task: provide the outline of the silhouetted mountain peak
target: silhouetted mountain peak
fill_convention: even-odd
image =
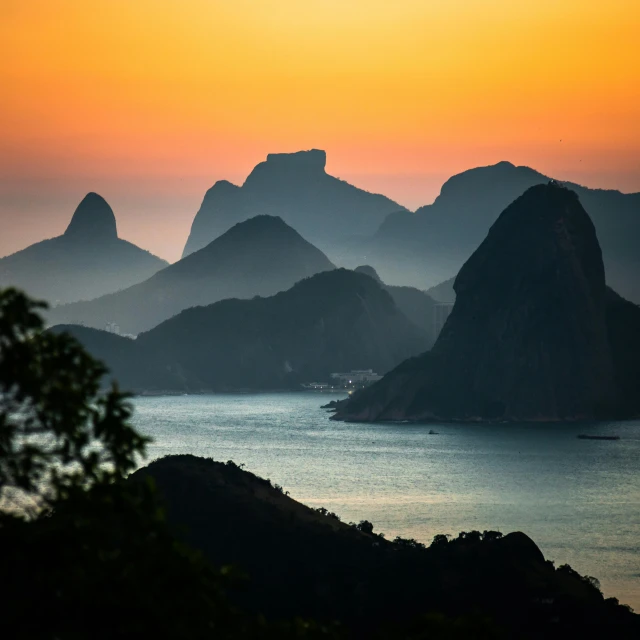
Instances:
[[[482,243],[463,266],[455,281],[456,302],[431,352],[404,363],[382,381],[349,401],[340,417],[351,419],[420,419],[430,418],[522,420],[571,420],[609,417],[627,409],[626,397],[621,400],[607,330],[605,276],[602,255],[593,223],[574,192],[553,181],[531,187],[503,211]]]
[[[149,329],[184,309],[199,305],[207,305],[228,298],[251,298],[255,296],[269,296],[288,289],[301,279],[335,268],[326,256],[279,217],[262,214],[238,223],[204,247],[162,270],[146,281],[128,289],[84,303],[59,307],[49,315],[56,321],[75,324],[81,322],[100,329],[107,322],[116,322],[123,332],[136,334]]]
[[[379,283],[383,283],[377,272],[374,268],[369,265],[363,265],[357,267],[354,271],[365,274],[377,281]]]
[[[268,154],[267,160],[256,165],[245,181],[244,187],[250,189],[254,188],[263,189],[266,183],[271,189],[282,183],[290,184],[292,180],[307,180],[316,177],[325,177],[326,151],[314,150],[286,153]]]
[[[267,155],[266,163],[262,163],[273,169],[301,169],[321,171],[325,171],[326,161],[326,151],[315,149],[305,151],[301,151],[290,153],[271,153]]]
[[[285,223],[281,217],[262,214],[238,223],[231,228],[216,240],[223,241],[234,241],[238,239],[245,240],[249,238],[254,237],[259,240],[265,240],[273,238],[275,236],[286,236],[304,241],[295,229]],[[217,241],[213,241],[205,249],[213,245]]]
[[[526,166],[517,166],[508,161],[501,161],[493,165],[473,168],[455,175],[448,179],[441,188],[441,192],[436,201],[445,198],[455,200],[468,198],[470,193],[479,189],[485,191],[494,189],[496,182],[506,185],[513,184],[517,191],[532,183],[549,181],[548,177]]]
[[[236,187],[228,182],[218,182],[207,193],[195,218],[183,253],[184,257],[202,248],[228,230],[235,223],[262,213],[280,216],[306,238],[324,250],[352,253],[355,239],[373,234],[387,214],[404,208],[384,196],[362,190],[326,172],[326,152],[321,150],[313,149],[291,153],[270,154],[251,171],[241,187]]]
[[[106,200],[96,193],[90,192],[83,199],[76,209],[63,236],[87,240],[109,240],[118,238],[116,220],[113,212]]]
[[[524,273],[538,269],[538,275],[547,275],[550,281],[557,276],[556,267],[567,256],[563,267],[573,266],[571,273],[584,273],[586,284],[593,285],[600,291],[599,298],[604,295],[604,271],[601,252],[592,221],[581,205],[577,194],[554,181],[532,186],[504,211],[492,226],[486,239],[462,268],[454,283],[454,290],[458,295],[464,290],[478,285],[487,289],[489,282],[499,280],[503,283],[519,281]],[[508,263],[510,268],[508,273],[501,273],[501,269]],[[528,253],[527,260],[523,255],[524,250]],[[495,272],[489,272],[495,264]]]
[[[216,182],[207,193],[214,192],[214,191],[219,195],[224,195],[232,193],[241,188],[240,187],[227,180],[223,179]]]

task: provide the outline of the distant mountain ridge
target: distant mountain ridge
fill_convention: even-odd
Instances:
[[[131,391],[151,389],[171,390],[177,388],[176,377],[170,372],[157,368],[154,361],[146,357],[138,347],[136,340],[106,331],[79,325],[65,325],[61,324],[48,329],[56,334],[63,333],[68,333],[78,340],[92,356],[105,364],[110,372],[104,383],[108,387],[114,379],[121,389]]]
[[[399,282],[423,288],[433,286],[454,275],[483,239],[499,215],[513,200],[530,187],[548,182],[550,178],[531,168],[501,161],[495,165],[474,168],[453,176],[445,182],[434,203],[420,208],[414,213],[396,212],[387,217],[376,233],[367,250],[373,264],[387,282]],[[611,190],[591,189],[565,181],[564,185],[576,192],[582,204],[594,222],[603,253],[609,284],[627,298],[640,303],[640,193],[626,194]]]
[[[216,391],[247,389],[259,390],[296,388],[303,382],[328,381],[331,372],[372,368],[378,372],[386,372],[408,357],[422,352],[429,344],[428,334],[408,320],[385,290],[369,276],[344,269],[321,272],[299,282],[288,290],[266,298],[256,297],[248,300],[228,299],[206,306],[187,309],[133,340],[83,327],[66,326],[52,327],[54,331],[68,330],[81,341],[91,353],[105,361],[121,384],[133,390]]]
[[[268,296],[287,289],[301,279],[335,267],[322,252],[308,242],[279,218],[265,215],[241,222],[204,248],[163,269],[144,282],[124,290],[89,301],[57,307],[48,314],[50,324],[84,324],[101,330],[110,322],[118,324],[122,333],[135,334],[148,330],[189,307],[209,304],[227,298],[250,298],[257,295]]]
[[[553,183],[531,187],[503,211],[486,238],[461,269],[455,281],[456,303],[432,351],[407,361],[370,388],[354,395],[339,411],[336,417],[351,420],[451,419],[456,420],[586,420],[634,415],[640,410],[640,314],[637,307],[607,290],[601,251],[593,224],[575,192]]]
[[[225,180],[217,182],[207,193],[194,219],[183,257],[203,247],[237,223],[260,214],[276,215],[292,226],[303,236],[326,252],[340,247],[339,252],[354,237],[371,236],[389,213],[406,209],[385,196],[366,192],[326,173],[326,152],[313,149],[294,153],[268,154],[267,160],[256,165],[240,188]]]
[[[167,265],[167,262],[118,237],[115,217],[110,205],[99,195],[93,192],[86,195],[76,209],[64,234],[32,245],[11,255],[0,259],[0,287],[13,286],[27,291],[32,297],[44,299],[54,304],[93,298],[131,285],[146,279]]]
[[[431,297],[438,302],[452,303],[455,302],[455,289],[454,291],[455,276],[445,281],[428,289],[426,293]]]
[[[370,265],[363,265],[356,268],[354,271],[368,275],[378,282],[392,297],[394,301],[402,313],[412,322],[423,330],[429,337],[428,349],[432,346],[437,336],[434,329],[434,308],[436,301],[425,292],[419,290],[413,287],[387,285],[383,283],[376,271]]]

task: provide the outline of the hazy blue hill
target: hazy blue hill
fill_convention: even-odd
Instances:
[[[121,387],[135,391],[182,391],[297,388],[300,382],[326,381],[333,371],[371,368],[383,374],[409,356],[422,352],[429,344],[428,334],[412,323],[399,311],[390,295],[369,276],[341,269],[321,273],[303,280],[287,291],[268,298],[255,297],[249,300],[227,299],[207,306],[188,309],[132,340],[103,331],[77,325],[55,325],[51,331],[72,333],[94,356],[104,361]]]
[[[636,363],[640,352],[630,355],[620,353],[625,342],[629,351],[637,345],[640,326],[635,305],[614,300],[622,312],[610,308],[612,294],[607,291],[602,256],[593,224],[575,193],[554,183],[532,187],[506,209],[492,227],[486,239],[463,266],[455,281],[456,304],[432,351],[404,363],[371,388],[355,395],[339,412],[338,417],[363,420],[427,418],[529,420],[568,420],[618,416],[632,411],[640,394]],[[610,333],[618,334],[613,345]]]
[[[422,288],[430,287],[455,274],[483,239],[499,215],[514,199],[531,186],[548,182],[548,177],[528,167],[516,166],[508,162],[501,162],[495,165],[471,169],[452,177],[445,183],[433,204],[422,207],[414,213],[398,212],[388,216],[377,232],[368,252],[372,257],[372,263],[388,282],[402,282]],[[602,248],[609,284],[627,298],[640,303],[640,193],[624,194],[617,191],[592,189],[578,185],[566,183],[579,197],[581,203],[593,220]]]
[[[111,208],[102,197],[94,193],[89,193],[78,206],[64,235],[37,243],[9,256],[0,259],[0,286],[14,286],[24,290],[34,297],[44,299],[54,304],[92,298],[127,287],[144,280],[166,266],[167,262],[128,242],[118,238],[115,217]]]
[[[449,236],[457,237],[461,245],[472,242],[474,249],[485,236],[488,229],[505,207],[531,186],[548,182],[549,178],[538,172],[527,167],[517,167],[508,162],[501,162],[496,165],[474,168],[453,176],[444,183],[439,194],[432,205],[427,205],[417,209],[414,214],[396,213],[388,217],[378,230],[377,237],[407,241],[407,233],[418,230],[430,232],[433,236],[429,241],[436,243]],[[424,237],[412,238],[418,244],[424,241]],[[464,227],[456,228],[451,225],[464,222]]]
[[[183,382],[170,371],[156,366],[153,359],[142,353],[136,340],[105,331],[78,325],[56,325],[48,330],[57,333],[68,333],[78,340],[93,356],[105,364],[110,371],[103,383],[107,386],[115,379],[122,390],[136,391],[151,390],[162,390],[171,391],[181,388]]]
[[[342,269],[321,273],[303,280],[290,289],[271,297],[246,300],[231,299],[185,311],[138,337],[137,344],[161,367],[179,374],[191,389],[291,388],[302,382],[327,381],[331,372],[371,368],[381,373],[388,371],[404,359],[426,349],[430,338],[400,312],[390,295],[368,276]]]
[[[455,292],[454,288],[455,276],[445,281],[428,289],[425,293],[438,302],[455,302]]]
[[[405,209],[386,197],[364,191],[326,173],[326,153],[320,149],[293,153],[269,154],[266,161],[258,164],[240,188],[226,181],[219,181],[207,192],[194,220],[184,251],[185,256],[203,247],[237,223],[260,214],[277,215],[297,230],[305,237],[331,255],[343,252],[350,239],[373,234],[388,213]]]
[[[436,336],[434,332],[434,306],[436,302],[430,295],[413,287],[385,285],[373,267],[366,265],[355,268],[356,272],[363,273],[373,278],[379,283],[389,292],[400,311],[412,322],[426,332],[429,337],[429,342],[428,347],[430,348],[435,340]]]
[[[324,254],[305,240],[278,217],[258,216],[238,224],[204,248],[165,268],[146,281],[130,288],[91,301],[62,306],[49,313],[49,322],[56,324],[84,324],[97,328],[104,328],[107,322],[116,322],[124,333],[136,334],[149,329],[189,307],[209,304],[227,298],[248,298],[258,295],[271,295],[288,288],[301,279],[335,267]]]

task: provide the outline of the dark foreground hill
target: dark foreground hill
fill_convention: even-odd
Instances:
[[[131,483],[152,476],[167,507],[169,521],[189,544],[200,551],[216,566],[233,565],[248,575],[248,581],[229,593],[232,600],[250,612],[263,614],[269,619],[302,616],[326,623],[339,621],[345,638],[486,638],[559,639],[586,637],[634,638],[638,631],[639,618],[612,599],[604,600],[593,579],[581,577],[567,566],[555,568],[523,532],[503,536],[495,532],[468,532],[448,541],[446,536],[437,536],[428,548],[413,540],[387,541],[374,533],[372,524],[347,525],[326,511],[310,509],[288,497],[281,489],[229,462],[225,464],[191,456],[171,456],[154,462],[130,476]]]
[[[268,296],[287,289],[301,279],[335,267],[324,254],[305,240],[278,217],[258,216],[234,226],[222,236],[204,248],[169,266],[146,281],[122,291],[87,302],[63,306],[52,311],[48,318],[51,324],[84,324],[101,330],[108,323],[115,322],[123,333],[135,334],[150,329],[186,308],[209,304],[226,298],[250,298],[257,295]]]
[[[183,254],[185,256],[204,247],[237,223],[260,214],[278,215],[316,245],[329,252],[343,246],[346,240],[355,236],[371,236],[389,213],[405,209],[384,196],[364,191],[326,173],[326,152],[316,149],[294,153],[269,154],[266,161],[257,165],[240,188],[224,180],[218,182],[207,192],[194,220]]]
[[[451,177],[444,185],[434,203],[418,209],[415,213],[399,212],[390,215],[380,227],[368,252],[374,265],[388,282],[400,282],[424,288],[432,286],[455,274],[485,237],[490,227],[509,204],[531,186],[547,183],[550,178],[530,168],[501,162],[492,166],[475,168]],[[640,304],[640,193],[626,194],[612,190],[590,189],[579,185],[566,183],[568,187],[577,193],[582,205],[592,218],[602,249],[609,285],[628,299]]]
[[[332,372],[371,368],[380,373],[388,371],[406,358],[421,352],[429,345],[429,336],[401,313],[390,295],[369,276],[342,269],[318,274],[302,281],[289,290],[268,298],[245,300],[229,299],[208,306],[189,309],[132,340],[81,327],[54,327],[54,330],[68,330],[78,338],[92,354],[104,360],[121,386],[135,390],[188,390],[273,389],[296,388],[302,382],[327,381]]]
[[[607,291],[601,252],[593,225],[575,193],[553,183],[530,188],[503,212],[484,241],[459,272],[455,282],[456,301],[453,311],[432,350],[399,366],[376,385],[354,395],[338,411],[336,418],[351,420],[449,419],[466,420],[571,420],[629,416],[640,411],[639,356],[640,319],[636,307]]]
[[[165,261],[118,237],[115,217],[111,208],[102,197],[94,193],[89,193],[78,206],[67,229],[63,235],[34,244],[14,254],[0,259],[0,287],[11,286],[25,290],[33,297],[46,300],[53,304],[89,299],[130,286],[146,279],[167,265]]]

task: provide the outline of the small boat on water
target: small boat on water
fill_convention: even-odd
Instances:
[[[618,436],[614,435],[610,436],[602,435],[589,435],[581,434],[577,436],[580,439],[606,440],[618,440],[621,438]]]
[[[436,435],[439,433],[437,432],[432,429],[429,431],[429,435]]]

